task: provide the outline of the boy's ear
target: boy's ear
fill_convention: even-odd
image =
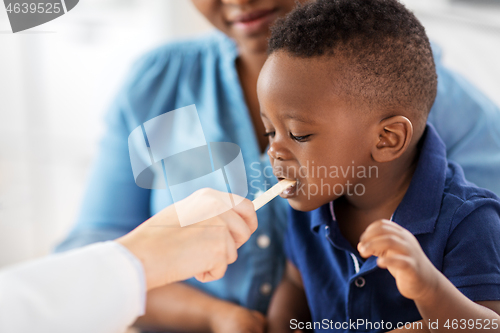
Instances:
[[[381,121],[377,127],[378,140],[372,149],[372,158],[377,162],[381,163],[393,161],[401,156],[408,148],[413,136],[413,127],[411,121],[407,118],[403,116],[392,116]]]

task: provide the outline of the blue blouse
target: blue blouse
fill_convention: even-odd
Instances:
[[[240,146],[245,163],[249,191],[248,198],[253,199],[276,182],[270,168],[267,156],[261,154],[235,65],[238,51],[233,41],[220,32],[216,31],[194,39],[169,43],[146,54],[137,61],[107,116],[107,130],[89,180],[88,187],[77,223],[66,240],[55,251],[62,251],[92,243],[116,238],[126,233],[171,203],[171,199],[165,190],[148,190],[140,188],[135,184],[128,151],[128,136],[137,126],[161,114],[192,104],[196,105],[207,142],[232,142]],[[459,76],[445,69],[438,63],[439,86],[437,100],[429,118],[447,145],[448,158],[461,164],[469,180],[500,194],[500,111],[485,97]],[[214,296],[254,309],[266,311],[272,292],[281,279],[285,261],[283,241],[287,217],[287,203],[279,197],[258,211],[259,228],[247,243],[240,248],[238,261],[229,266],[226,276],[221,280],[203,284],[191,279],[190,284]],[[176,143],[181,147],[190,134],[185,128],[173,128]]]

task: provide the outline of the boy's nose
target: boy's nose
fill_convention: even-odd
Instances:
[[[277,140],[273,140],[272,144],[271,142],[267,152],[268,156],[273,159],[280,160],[285,160],[290,159],[290,154],[288,150],[278,141]]]

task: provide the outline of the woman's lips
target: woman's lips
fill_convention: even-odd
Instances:
[[[239,16],[232,21],[233,27],[247,34],[250,34],[263,31],[268,31],[270,25],[274,22],[277,17],[277,12],[276,8],[271,10],[260,10]]]

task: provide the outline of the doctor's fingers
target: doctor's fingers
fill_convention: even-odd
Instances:
[[[250,200],[246,199],[232,193],[233,198],[233,202],[237,202],[241,201],[240,203],[233,207],[233,210],[241,216],[249,228],[252,234],[257,229],[258,225],[257,215],[253,204]]]
[[[205,232],[205,237],[206,242],[204,242],[202,251],[207,260],[207,265],[204,270],[208,271],[213,270],[215,266],[232,264],[237,258],[237,247],[235,243],[233,234],[227,224],[218,222],[218,224],[214,226],[210,226],[204,230]]]
[[[231,232],[230,233],[226,238],[226,261],[222,264],[228,265],[234,263],[237,259],[238,256],[237,249],[238,248],[236,242],[234,241],[234,237]]]
[[[223,264],[218,264],[214,269],[195,275],[195,278],[199,281],[204,283],[214,281],[220,279],[224,276],[227,269],[227,265]]]
[[[212,238],[217,242],[211,245],[214,245],[206,250],[209,254],[210,267],[205,271],[201,273],[194,275],[196,279],[201,282],[208,282],[212,281],[217,280],[223,277],[227,269],[228,265],[236,261],[237,257],[237,250],[233,239],[231,235],[227,232],[224,236],[225,242],[221,242],[219,237]]]
[[[231,209],[217,216],[227,227],[237,248],[244,244],[250,237],[253,232],[250,228],[246,222],[234,209]]]

